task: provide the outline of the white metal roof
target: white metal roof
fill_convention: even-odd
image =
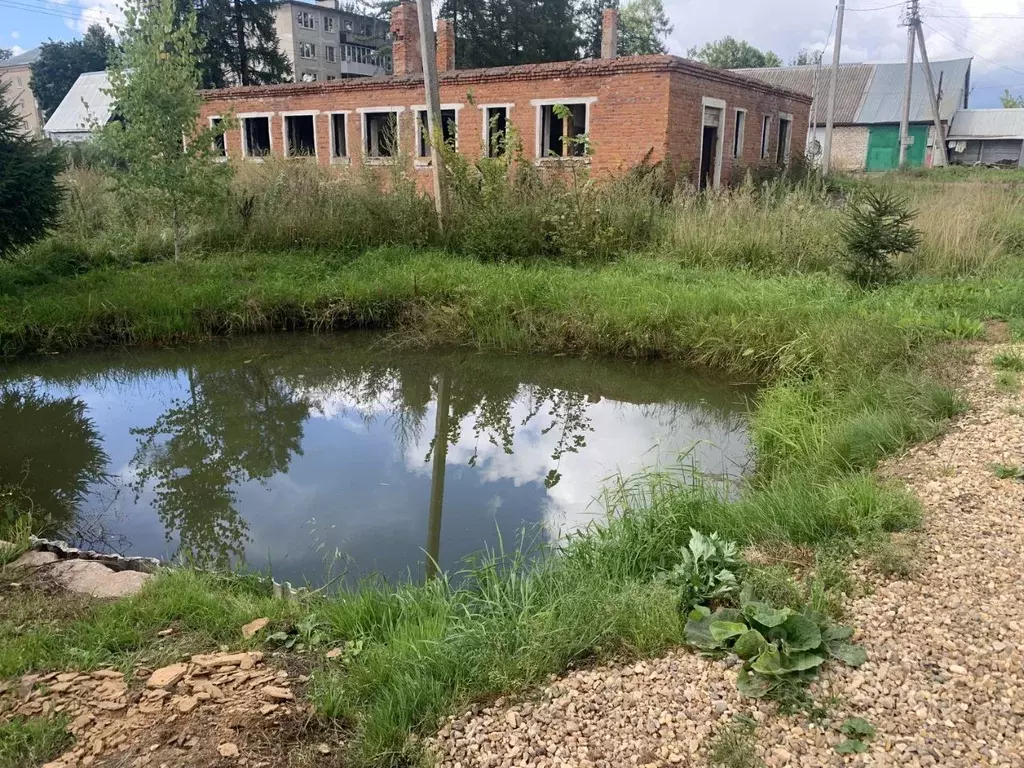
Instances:
[[[90,131],[93,127],[107,123],[113,114],[112,99],[106,91],[110,88],[108,77],[105,71],[82,73],[43,127],[46,135],[68,133],[78,133]]]
[[[958,111],[954,116],[947,137],[954,140],[975,139],[1024,139],[1024,108],[1016,109],[971,109]]]

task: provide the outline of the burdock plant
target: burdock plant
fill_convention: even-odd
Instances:
[[[893,192],[885,190],[865,189],[848,209],[840,233],[843,240],[846,261],[845,272],[850,280],[867,289],[876,288],[895,281],[899,275],[893,260],[903,254],[914,254],[921,241],[921,232],[911,224],[917,213],[910,208],[906,199]]]

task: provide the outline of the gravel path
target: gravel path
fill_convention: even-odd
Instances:
[[[578,671],[552,683],[532,702],[509,704],[502,701],[455,719],[441,730],[434,743],[440,768],[492,768],[499,766],[606,768],[634,765],[705,765],[712,740],[744,713],[757,721],[756,753],[766,766],[1024,766],[1024,482],[995,478],[991,463],[1024,464],[1024,409],[1022,396],[996,391],[991,358],[1006,346],[982,347],[966,376],[965,386],[972,408],[949,433],[935,442],[915,448],[884,471],[904,479],[923,501],[926,516],[913,578],[880,584],[872,595],[853,602],[848,615],[869,655],[868,663],[856,670],[834,666],[815,686],[815,700],[837,697],[826,727],[809,726],[805,717],[786,717],[737,694],[734,668],[683,651],[632,666]],[[840,756],[833,747],[844,739],[836,727],[851,714],[864,717],[879,729],[866,754]],[[758,765],[736,760],[735,768]]]

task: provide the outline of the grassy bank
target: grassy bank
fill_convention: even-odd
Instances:
[[[140,255],[140,240],[124,248],[63,234],[0,270],[0,347],[5,355],[63,352],[99,344],[200,341],[214,334],[363,327],[388,328],[407,345],[456,344],[497,350],[682,359],[766,382],[750,427],[759,467],[740,498],[729,503],[707,489],[656,476],[633,479],[611,490],[607,505],[619,514],[568,543],[559,555],[528,566],[516,551],[493,554],[469,566],[457,581],[389,586],[369,582],[356,591],[295,602],[273,601],[254,581],[178,570],[156,580],[141,596],[110,605],[89,605],[59,622],[43,620],[31,600],[9,603],[0,616],[0,677],[30,670],[154,662],[217,644],[239,645],[238,627],[256,616],[269,616],[275,629],[295,631],[315,654],[338,645],[350,651],[315,670],[311,693],[321,715],[342,720],[351,731],[347,758],[354,765],[403,766],[422,758],[422,740],[445,714],[476,701],[541,682],[573,665],[660,652],[682,640],[675,595],[657,576],[675,564],[692,528],[764,548],[804,547],[814,574],[801,593],[822,611],[837,612],[846,583],[838,563],[919,522],[916,504],[900,490],[880,483],[870,473],[880,459],[933,434],[962,406],[941,375],[962,340],[980,338],[985,320],[1007,319],[1015,329],[1024,317],[1024,288],[1011,189],[976,189],[961,217],[996,222],[984,237],[966,228],[961,239],[937,210],[921,211],[925,237],[917,278],[867,294],[837,275],[835,237],[842,199],[806,188],[774,197],[749,190],[718,200],[679,198],[655,209],[655,224],[634,253],[611,259],[489,259],[426,237],[431,249],[408,243],[365,250],[329,247],[328,230],[313,232],[300,250],[213,246],[209,233],[195,232],[199,253],[178,263]],[[157,632],[171,624],[181,628],[175,643],[157,643]],[[945,195],[922,188],[914,194],[935,204]],[[759,577],[766,592],[779,584],[767,571]],[[32,269],[50,260],[65,267]]]

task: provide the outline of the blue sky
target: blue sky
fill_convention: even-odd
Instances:
[[[1024,95],[1024,0],[920,0],[929,53],[933,60],[974,56],[971,107],[999,107],[999,96],[1005,88]],[[802,48],[824,48],[830,57],[833,3],[829,0],[730,0],[728,5],[697,0],[664,0],[665,10],[676,28],[668,40],[670,52],[682,55],[689,47],[727,35],[747,40],[761,48],[773,50],[786,61]],[[81,34],[91,22],[118,18],[116,0],[0,0],[0,47],[9,47],[21,52],[49,39],[70,39]],[[842,59],[846,61],[899,61],[905,56],[905,28],[899,25],[901,7],[895,0],[848,0]]]

